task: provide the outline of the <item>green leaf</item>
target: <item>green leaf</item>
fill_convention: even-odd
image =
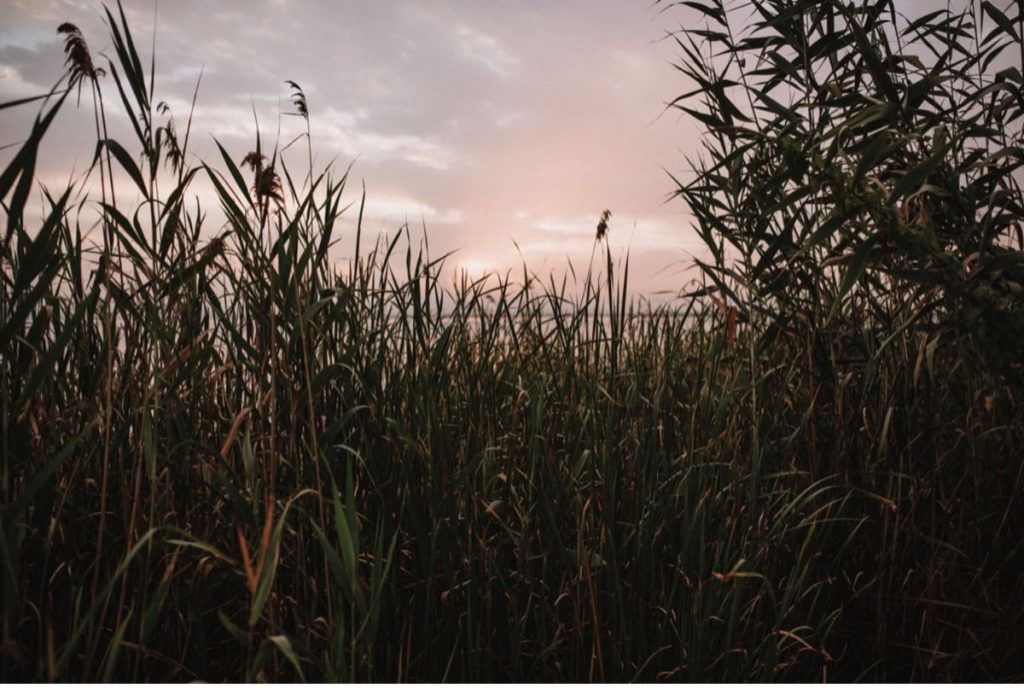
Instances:
[[[298,657],[294,650],[290,641],[287,636],[282,635],[269,636],[269,640],[278,648],[299,674],[300,680],[305,681]]]
[[[861,244],[852,257],[843,275],[833,308],[833,313],[846,295],[863,275],[870,263],[873,256],[875,240],[871,238]]]
[[[12,107],[16,107],[25,104],[50,98],[57,93],[65,93],[66,90],[62,91],[52,91],[46,94],[18,99],[10,101],[4,103],[0,103],[0,110]]]
[[[236,561],[212,545],[208,544],[185,532],[172,529],[172,532],[179,532],[183,537],[179,538],[167,539],[167,544],[193,548],[204,552],[232,566],[236,566]]]
[[[269,563],[264,563],[256,594],[250,612],[248,622],[250,629],[254,626],[260,617],[276,578],[277,568],[280,556],[280,545],[289,510],[296,500],[307,494],[316,494],[312,489],[304,489],[288,500],[273,530],[269,548]]]
[[[252,206],[253,202],[249,192],[248,187],[238,168],[220,142],[215,139],[213,139],[220,152],[227,168],[246,201]]]
[[[111,683],[113,678],[113,673],[117,665],[117,661],[122,643],[129,624],[132,618],[133,612],[129,610],[113,637],[109,646],[107,657],[104,664],[104,669],[102,677],[102,683]]]
[[[36,390],[49,374],[70,340],[87,314],[93,313],[98,296],[98,283],[93,288],[88,298],[78,304],[74,313],[68,322],[64,324],[61,332],[37,365],[32,371],[18,399],[13,408],[18,412],[27,401],[34,395]]]
[[[986,14],[988,14],[1004,32],[1008,33],[1016,42],[1020,42],[1021,38],[1017,32],[1012,22],[1002,11],[997,8],[988,0],[982,1],[982,7]]]
[[[232,621],[222,610],[218,610],[217,613],[218,618],[224,628],[243,646],[247,646],[250,640],[249,634]]]
[[[321,370],[314,376],[311,387],[314,394],[318,393],[324,389],[331,381],[346,371],[351,371],[351,367],[343,363],[334,363]]]
[[[905,195],[918,191],[943,159],[942,155],[937,153],[911,168],[897,181],[890,193],[888,200],[890,204],[894,204]]]
[[[17,183],[7,210],[8,216],[8,227],[5,240],[9,242],[16,228],[22,221],[27,200],[33,182],[39,144],[70,92],[66,90],[45,115],[36,118],[30,136],[0,176],[0,201],[4,200],[12,186]]]
[[[332,502],[335,519],[335,533],[339,544],[341,557],[350,597],[360,604],[365,602],[359,590],[356,568],[357,558],[355,543],[356,539],[338,494],[338,490],[332,485]]]
[[[132,157],[123,147],[120,143],[112,139],[105,139],[101,145],[106,147],[108,151],[112,153],[121,166],[135,183],[141,192],[144,198],[149,199],[149,193],[140,170]]]
[[[57,660],[57,675],[63,675],[69,662],[74,655],[77,646],[90,622],[101,606],[106,607],[113,589],[140,551],[147,547],[149,542],[160,529],[152,528],[143,534],[121,561],[112,576],[108,578],[103,590],[94,598],[92,604],[86,614],[82,617],[64,646]]]
[[[890,103],[897,103],[899,99],[899,93],[888,71],[882,62],[876,49],[849,7],[842,3],[836,3],[838,8],[846,18],[848,28],[852,32],[859,51],[859,55],[863,58],[874,81]]]
[[[21,259],[13,290],[16,295],[22,292],[43,269],[47,264],[60,263],[62,258],[57,246],[59,238],[58,230],[63,218],[65,205],[73,189],[68,188],[52,209],[35,239],[31,240]]]
[[[14,312],[9,319],[0,329],[0,351],[8,351],[7,347],[13,339],[19,335],[24,324],[38,303],[50,289],[51,283],[61,268],[61,262],[55,262],[49,266],[44,274],[37,282],[32,291],[24,296]]]

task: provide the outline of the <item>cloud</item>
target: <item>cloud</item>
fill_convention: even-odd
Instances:
[[[537,229],[547,233],[552,233],[575,236],[594,236],[596,229],[597,219],[583,216],[569,217],[556,217],[546,216],[536,221],[533,226]]]
[[[471,255],[461,255],[457,253],[450,260],[452,272],[456,275],[462,273],[471,279],[478,279],[484,276],[492,274],[500,270],[502,266],[495,263],[492,259]]]
[[[285,144],[305,132],[305,121],[283,115],[293,110],[284,79],[297,81],[308,95],[315,166],[337,159],[339,167],[356,160],[351,181],[367,181],[367,221],[392,229],[405,221],[426,221],[434,250],[464,249],[474,265],[519,266],[513,239],[541,265],[548,259],[560,266],[566,251],[590,255],[598,215],[606,206],[613,210],[611,246],[647,251],[655,260],[675,261],[686,252],[687,221],[684,209],[659,205],[673,188],[663,168],[674,168],[691,133],[668,117],[652,124],[667,101],[683,90],[671,65],[676,56],[669,42],[656,43],[677,18],[645,5],[614,0],[488,0],[361,2],[354,0],[225,0],[221,2],[144,0],[124,4],[142,61],[148,68],[156,6],[156,100],[170,103],[178,128],[183,130],[200,70],[203,74],[189,143],[193,153],[221,170],[220,156],[211,137],[221,141],[237,163],[255,142],[254,106],[266,149]],[[63,72],[63,54],[55,26],[66,19],[80,25],[94,54],[114,54],[104,28],[101,0],[6,0],[0,35],[0,102],[47,91]],[[70,169],[82,170],[95,150],[91,103],[83,99],[82,108],[63,111],[48,136],[40,166],[48,178],[60,179]],[[120,111],[116,88],[109,76],[102,82],[111,134],[137,153],[131,126]],[[0,110],[0,145],[25,138],[35,108]],[[284,153],[292,173],[308,164],[302,139]],[[11,153],[0,150],[0,167]]]
[[[701,251],[700,240],[691,233],[664,220],[649,217],[645,218],[628,219],[628,213],[621,217],[612,216],[608,236],[609,245],[618,250],[628,250],[638,252],[662,252],[666,255],[671,254],[681,255]],[[520,248],[524,253],[541,254],[582,254],[591,252],[595,242],[597,217],[581,216],[564,217],[546,216],[535,221],[532,226],[539,233],[538,237],[521,243]]]
[[[382,220],[403,223],[407,221],[416,222],[422,219],[429,225],[459,224],[465,221],[465,213],[461,210],[453,208],[440,210],[421,200],[407,196],[383,192],[368,196],[365,210],[369,215]]]
[[[457,24],[454,28],[454,34],[460,48],[460,54],[465,58],[482,65],[497,76],[504,78],[510,76],[518,65],[519,60],[502,47],[501,43],[493,36],[476,30],[464,24]]]
[[[324,136],[330,148],[335,148],[350,158],[361,156],[379,161],[396,160],[439,171],[449,170],[459,159],[459,155],[440,144],[412,134],[384,134],[355,127],[328,125],[317,136]]]

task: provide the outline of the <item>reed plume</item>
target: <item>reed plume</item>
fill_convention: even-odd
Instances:
[[[157,107],[157,111],[162,115],[167,117],[167,124],[157,130],[157,145],[163,147],[166,152],[166,162],[176,174],[184,167],[184,151],[179,139],[173,116],[171,114],[170,108],[166,101],[161,101]]]
[[[596,230],[596,240],[600,241],[602,239],[606,237],[608,229],[608,221],[610,220],[612,213],[606,208],[601,214]]]
[[[283,192],[281,182],[273,161],[267,166],[267,157],[256,151],[252,151],[243,158],[241,165],[247,165],[252,169],[254,176],[252,189],[255,197],[255,202],[261,226],[265,224],[269,211],[269,207],[272,200],[280,207],[284,202]]]
[[[106,71],[95,65],[90,51],[81,30],[74,23],[64,22],[57,27],[58,34],[64,35],[64,44],[65,62],[71,87],[78,86],[78,100],[80,104],[81,88],[84,79],[91,83],[93,96],[95,127],[98,141],[105,141],[108,137],[99,78],[106,75]],[[112,178],[109,172],[111,168],[109,150],[107,156],[107,172],[105,176],[101,157],[96,158],[100,168],[101,188],[104,201],[106,200],[107,184],[109,184],[111,202],[116,206],[116,201]]]
[[[305,137],[307,142],[308,168],[307,182],[311,185],[313,177],[313,162],[311,142],[308,103],[306,96],[302,88],[295,81],[289,80],[284,81],[292,90],[292,102],[296,109],[296,113],[288,113],[294,116],[300,116],[305,120],[306,126]]]
[[[80,85],[83,78],[95,83],[99,78],[105,75],[105,71],[101,68],[94,66],[91,53],[80,29],[75,25],[69,22],[64,22],[58,27],[57,32],[65,36],[64,42],[65,64],[68,70],[72,85]]]
[[[286,80],[284,83],[290,86],[293,91],[292,98],[292,102],[296,109],[296,113],[289,113],[300,116],[308,121],[309,115],[307,100],[303,90],[297,83],[291,80]]]

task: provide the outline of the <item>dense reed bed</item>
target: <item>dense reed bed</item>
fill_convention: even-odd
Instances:
[[[1021,679],[1024,586],[1021,387],[960,341],[941,343],[915,327],[882,328],[869,307],[781,329],[771,315],[712,291],[657,308],[629,296],[627,267],[597,238],[598,261],[580,285],[530,275],[445,284],[436,260],[402,233],[365,247],[341,269],[330,252],[342,216],[360,217],[360,200],[346,191],[347,174],[289,169],[261,148],[194,167],[185,165],[188,135],[158,121],[152,86],[122,13],[107,13],[115,53],[102,83],[79,31],[68,24],[70,72],[43,104],[30,136],[0,176],[6,220],[0,300],[0,397],[2,401],[2,679],[34,680],[620,681]],[[45,189],[43,220],[30,213],[36,155],[53,118],[79,88],[95,92],[97,146],[91,195]],[[102,97],[117,92],[139,135],[130,145],[106,139]],[[204,178],[214,185],[225,221],[213,227],[191,199],[191,185]],[[295,84],[298,115],[309,113]]]

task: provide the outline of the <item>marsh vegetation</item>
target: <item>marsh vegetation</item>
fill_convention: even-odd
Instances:
[[[984,2],[907,19],[895,2],[760,0],[729,10],[719,0],[699,0],[702,27],[675,35],[692,92],[673,102],[706,128],[705,147],[677,188],[708,248],[700,285],[669,305],[646,305],[630,295],[627,257],[613,255],[603,237],[615,221],[595,208],[595,262],[578,285],[528,272],[446,283],[438,259],[399,231],[382,241],[361,237],[361,198],[342,169],[291,168],[254,133],[253,149],[190,165],[191,116],[182,131],[155,97],[152,73],[118,7],[107,13],[113,53],[101,68],[77,28],[64,23],[68,71],[47,97],[2,107],[40,107],[34,126],[0,173],[4,220],[0,309],[2,669],[4,680],[654,681],[1021,680],[1024,667],[1018,644],[1024,625],[1022,353],[1024,282],[1021,218],[1021,13]],[[64,190],[39,186],[35,166],[49,126],[78,95],[95,113],[96,152],[89,174]],[[341,268],[330,252],[343,216],[356,219],[357,253]],[[108,139],[105,104],[113,97],[128,114],[136,139]],[[192,186],[211,183],[220,208],[198,209]],[[293,82],[297,115],[310,115],[302,88]]]

